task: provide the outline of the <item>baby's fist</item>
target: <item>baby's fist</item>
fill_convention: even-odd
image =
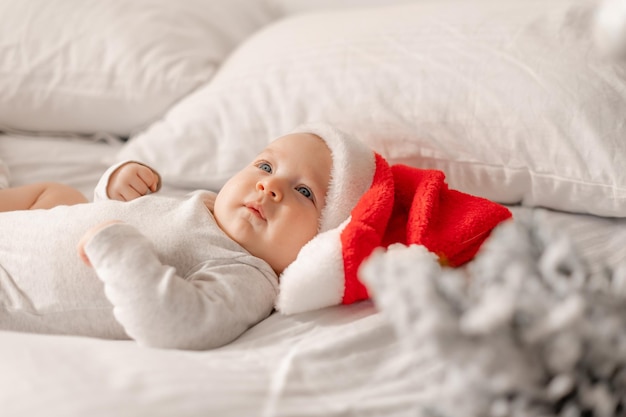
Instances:
[[[107,187],[107,194],[109,198],[122,201],[130,201],[147,194],[149,192],[155,192],[159,189],[160,183],[160,176],[148,166],[134,162],[129,162],[116,169],[110,177]]]

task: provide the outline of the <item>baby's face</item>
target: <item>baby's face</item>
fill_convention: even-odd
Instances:
[[[282,137],[272,142],[252,163],[230,179],[220,191],[215,201],[214,214],[218,224],[224,232],[255,256],[264,259],[279,274],[294,260],[302,247],[318,233],[319,223],[329,185],[332,162],[330,151],[323,140],[314,135],[306,133],[297,133]]]

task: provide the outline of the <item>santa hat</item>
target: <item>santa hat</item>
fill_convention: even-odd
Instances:
[[[331,151],[332,159],[331,179],[320,223],[320,233],[302,248],[296,260],[285,269],[280,277],[280,288],[276,307],[282,314],[293,314],[341,304],[349,304],[369,297],[367,289],[358,278],[358,268],[376,247],[385,247],[393,243],[416,244],[423,245],[438,256],[441,263],[456,267],[470,260],[495,226],[502,221],[511,217],[511,213],[504,207],[488,200],[449,189],[442,171],[420,169],[402,165],[389,166],[386,160],[361,142],[330,126],[323,124],[311,124],[298,127],[295,132],[315,134],[323,139]]]

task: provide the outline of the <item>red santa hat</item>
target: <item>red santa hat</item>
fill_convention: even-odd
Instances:
[[[315,134],[324,140],[331,151],[332,159],[331,179],[320,223],[320,233],[302,248],[296,260],[285,269],[280,277],[280,289],[275,308],[283,314],[293,314],[341,304],[349,304],[369,297],[367,289],[358,279],[358,270],[362,262],[379,246],[385,247],[393,243],[420,244],[436,254],[444,265],[458,266],[470,260],[497,224],[511,217],[509,209],[488,200],[449,189],[442,171],[420,169],[403,165],[390,166],[384,158],[359,141],[333,127],[323,124],[309,124],[297,128],[295,132]]]

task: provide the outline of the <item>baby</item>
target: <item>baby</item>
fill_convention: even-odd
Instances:
[[[133,339],[146,346],[185,349],[207,349],[227,344],[272,313],[278,290],[278,276],[296,257],[301,248],[318,233],[336,227],[348,217],[358,198],[370,185],[371,179],[341,173],[344,165],[359,166],[359,158],[371,158],[371,149],[326,125],[309,125],[276,139],[247,166],[229,180],[218,194],[198,190],[181,199],[159,196],[160,177],[153,169],[135,162],[126,162],[109,168],[96,187],[92,204],[76,190],[58,184],[46,183],[0,190],[0,226],[3,236],[0,246],[0,329],[80,335],[114,339]],[[341,191],[348,188],[352,191],[346,195]]]

